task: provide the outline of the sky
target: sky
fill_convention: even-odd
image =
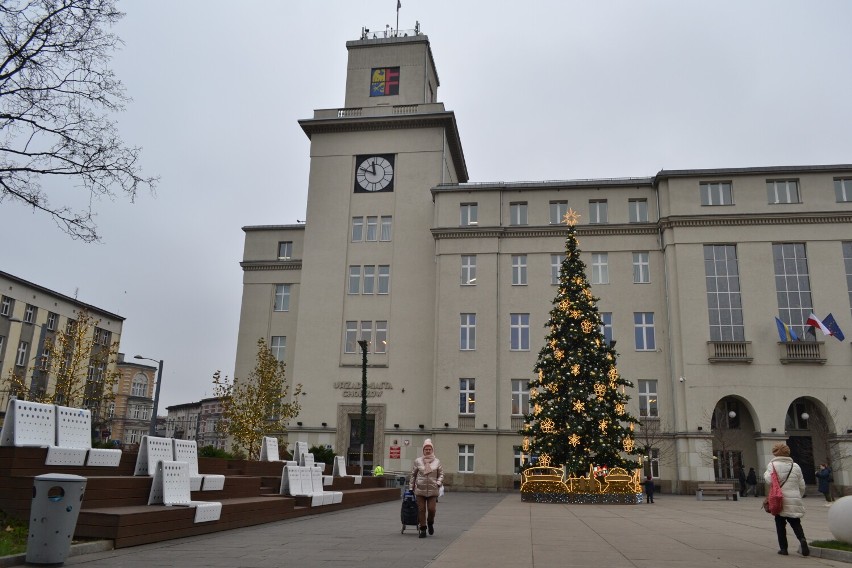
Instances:
[[[0,270],[125,317],[120,351],[165,361],[159,410],[213,396],[212,375],[217,369],[233,377],[242,289],[243,226],[294,223],[305,218],[310,146],[296,121],[312,117],[314,109],[343,107],[348,41],[359,39],[362,26],[380,32],[396,25],[396,0],[242,0],[148,0],[118,4],[127,15],[114,30],[125,43],[111,63],[133,101],[117,119],[125,143],[141,147],[144,174],[161,178],[155,194],[141,193],[133,204],[122,196],[94,203],[101,243],[88,244],[70,239],[46,216],[9,201],[0,203]],[[438,100],[455,113],[471,182],[553,180],[652,176],[662,169],[679,169],[852,163],[852,42],[847,41],[852,2],[837,0],[814,2],[778,0],[653,1],[497,0],[401,0],[399,30],[414,29],[416,20],[429,38],[440,81]],[[57,203],[74,194],[69,184],[49,196]]]

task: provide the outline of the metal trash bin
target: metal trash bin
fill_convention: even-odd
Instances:
[[[30,514],[29,531],[26,556],[26,562],[33,564],[62,564],[68,556],[80,509],[87,481],[85,477],[67,474],[45,474],[35,477]]]

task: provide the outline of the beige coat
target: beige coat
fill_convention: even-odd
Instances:
[[[789,457],[775,457],[770,461],[764,474],[764,478],[767,484],[767,494],[771,479],[773,465],[777,473],[779,480],[782,484],[783,502],[783,508],[780,516],[792,518],[802,518],[805,514],[802,497],[805,493],[806,485],[800,467]]]
[[[442,464],[438,458],[434,457],[427,473],[427,468],[422,456],[415,460],[412,469],[409,480],[409,488],[413,491],[415,495],[427,497],[437,497],[439,494],[439,489],[443,482],[444,474]]]

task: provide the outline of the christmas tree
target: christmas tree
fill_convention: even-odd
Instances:
[[[621,376],[616,367],[616,351],[605,340],[600,328],[600,316],[585,273],[585,264],[581,261],[575,226],[580,215],[570,209],[564,218],[568,228],[564,259],[560,268],[559,287],[546,326],[549,330],[544,347],[540,350],[535,369],[538,378],[530,383],[531,412],[525,416],[523,452],[535,457],[537,466],[565,466],[568,475],[586,476],[592,467],[621,467],[631,471],[639,465],[624,456],[640,454],[634,442],[633,429],[638,420],[627,412],[626,388],[634,386]]]

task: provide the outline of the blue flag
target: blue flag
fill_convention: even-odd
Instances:
[[[832,314],[828,314],[823,320],[824,325],[830,332],[830,334],[841,342],[845,340],[845,337],[842,331],[841,331]]]
[[[783,342],[798,341],[799,339],[795,333],[792,328],[783,322],[776,316],[775,319],[780,339]]]

